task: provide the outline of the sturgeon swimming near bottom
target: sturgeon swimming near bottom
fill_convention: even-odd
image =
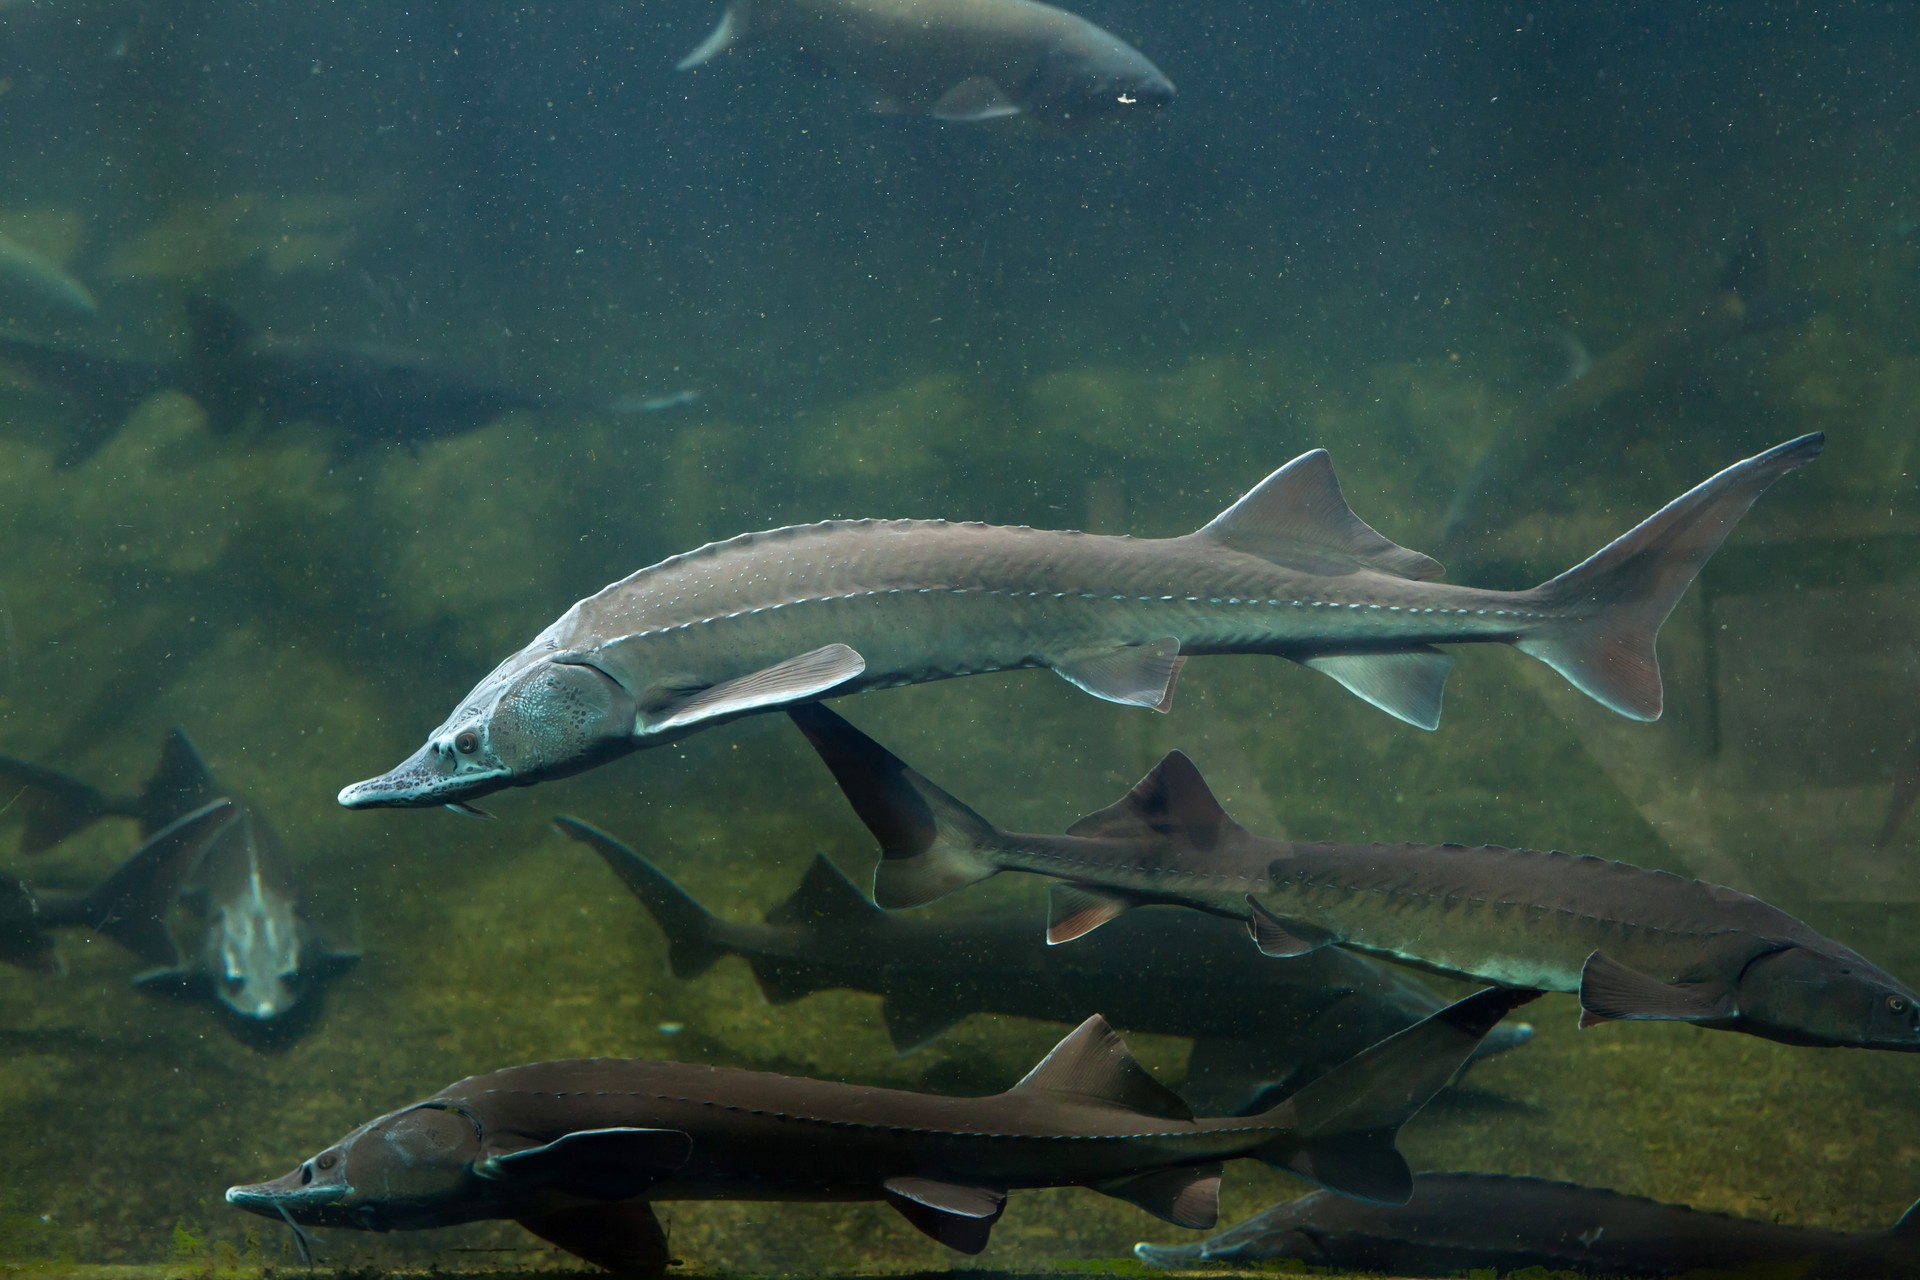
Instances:
[[[1609,1019],[1682,1021],[1797,1045],[1920,1051],[1920,995],[1846,947],[1764,901],[1722,886],[1594,857],[1520,849],[1454,845],[1313,843],[1261,838],[1232,821],[1186,756],[1172,752],[1122,799],[1055,836],[1001,831],[825,707],[812,705],[789,709],[883,849],[873,896],[882,907],[914,907],[1006,870],[1053,878],[1049,942],[1071,942],[1138,906],[1167,902],[1244,920],[1258,949],[1282,963],[1333,944],[1448,976],[1580,994],[1583,1026]]]
[[[1845,1232],[1703,1211],[1601,1188],[1536,1178],[1479,1173],[1416,1174],[1414,1197],[1404,1208],[1368,1205],[1319,1192],[1279,1204],[1196,1245],[1135,1245],[1136,1257],[1167,1268],[1227,1267],[1241,1269],[1291,1260],[1316,1268],[1441,1277],[1488,1273],[1519,1274],[1537,1268],[1621,1277],[1698,1275],[1796,1277],[1800,1280],[1882,1280],[1920,1276],[1920,1206],[1911,1207],[1889,1230]]]
[[[1084,1185],[1189,1228],[1214,1225],[1223,1160],[1249,1156],[1349,1195],[1404,1204],[1413,1178],[1393,1142],[1398,1129],[1449,1081],[1503,1016],[1538,993],[1495,988],[1468,997],[1365,1051],[1266,1111],[1240,1118],[1196,1118],[1181,1098],[1151,1078],[1100,1016],[1090,1017],[1010,1090],[982,1098],[951,1097],[717,1067],[632,1059],[594,1059],[537,1063],[469,1078],[360,1127],[279,1179],[226,1191],[229,1204],[297,1224],[379,1231],[419,1229],[509,1218],[558,1247],[625,1275],[659,1276],[670,1261],[652,1200],[884,1201],[933,1239],[968,1254],[982,1251],[1012,1189]]]
[[[1508,643],[1544,661],[1602,704],[1633,719],[1655,720],[1662,706],[1655,635],[1701,567],[1766,487],[1819,454],[1824,437],[1813,433],[1736,464],[1692,489],[1578,566],[1529,591],[1491,591],[1441,584],[1439,563],[1388,541],[1348,509],[1323,449],[1295,458],[1196,533],[1162,540],[938,521],[834,521],[741,536],[662,561],[581,600],[478,684],[416,753],[386,774],[345,787],[338,800],[349,808],[458,804],[503,788],[555,778],[746,715],[835,695],[1005,669],[1048,667],[1090,694],[1120,704],[1167,710],[1181,665],[1193,654],[1271,653],[1324,672],[1362,698],[1418,727],[1436,728],[1451,660],[1440,643]]]

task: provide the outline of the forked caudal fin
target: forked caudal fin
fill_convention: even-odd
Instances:
[[[1516,647],[1552,666],[1580,690],[1617,713],[1641,721],[1654,721],[1662,712],[1662,691],[1655,645],[1657,632],[1702,567],[1761,494],[1782,476],[1819,456],[1825,437],[1816,432],[1785,443],[1728,468],[1678,498],[1584,562],[1533,590],[1554,620],[1514,641]]]
[[[855,811],[882,846],[882,860],[875,873],[873,899],[879,906],[891,909],[923,905],[967,885],[992,876],[1000,869],[991,855],[999,831],[970,808],[922,776],[835,713],[816,702],[787,707],[788,714],[818,752]]]
[[[670,970],[676,978],[687,979],[703,973],[730,949],[718,938],[719,923],[715,917],[648,860],[610,835],[570,815],[554,818],[553,825],[560,833],[593,849],[639,900],[667,938]]]
[[[1502,1017],[1541,994],[1529,989],[1490,988],[1449,1006],[1347,1061],[1250,1122],[1273,1125],[1288,1131],[1249,1154],[1341,1194],[1385,1204],[1405,1204],[1413,1193],[1412,1174],[1394,1144],[1398,1129],[1454,1078]]]

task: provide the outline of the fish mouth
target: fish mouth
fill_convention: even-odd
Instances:
[[[448,755],[429,743],[395,768],[381,775],[351,784],[338,792],[337,803],[349,809],[428,807],[450,804],[498,790],[511,784],[511,776],[505,768],[474,769],[464,772],[449,772]]]

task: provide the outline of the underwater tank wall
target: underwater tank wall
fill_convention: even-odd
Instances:
[[[899,931],[816,859],[870,891],[882,849],[774,696],[730,702],[648,750],[448,810],[342,807],[335,794],[410,757],[486,674],[584,596],[664,558],[743,533],[832,519],[938,519],[1167,539],[1199,530],[1287,461],[1324,447],[1352,513],[1462,586],[1517,592],[1558,575],[1723,467],[1816,432],[1825,453],[1760,496],[1660,630],[1661,718],[1621,717],[1530,656],[1458,634],[1193,646],[1166,714],[1089,693],[1120,640],[1079,619],[1009,668],[834,698],[833,709],[995,826],[1057,837],[1180,750],[1240,828],[1273,841],[1564,849],[1750,893],[1901,982],[1920,982],[1913,911],[1920,783],[1920,491],[1920,28],[1905,5],[1071,2],[1060,15],[993,0],[752,0],[730,45],[678,71],[723,18],[718,0],[564,6],[0,2],[0,523],[10,550],[0,600],[0,1271],[113,1264],[488,1269],[579,1264],[504,1215],[442,1230],[289,1229],[228,1205],[225,1189],[281,1177],[356,1127],[472,1075],[553,1059],[641,1057],[949,1096],[1008,1090],[1088,1015],[1108,1014],[1145,1070],[1210,1114],[1269,1105],[1367,1043],[1487,984],[1326,950],[1263,957],[1239,922],[1140,912],[1049,948],[1046,884],[1012,873],[903,914]],[[1920,1194],[1920,1059],[1899,1052],[1797,1045],[1672,1019],[1581,1021],[1579,994],[1548,993],[1399,1135],[1410,1168],[1550,1178],[1774,1223],[1881,1232]],[[1209,1233],[1152,1217],[1154,1193],[1065,1175],[1013,1185],[977,1259],[950,1251],[885,1199],[660,1199],[668,1249],[688,1272],[750,1274],[1129,1266],[1135,1241],[1195,1245]],[[1404,655],[1431,638],[1455,659],[1437,730],[1398,719],[1292,658]],[[643,1201],[659,1147],[559,1160],[541,1208]],[[1219,1227],[1315,1189],[1256,1157],[1225,1165]],[[631,704],[662,721],[726,679],[691,640]],[[1374,560],[1283,519],[1278,563],[1348,584]],[[846,643],[876,669],[891,626],[850,615]],[[1011,616],[986,605],[938,633],[955,647]],[[977,571],[1066,574],[1058,549]],[[674,940],[704,910],[729,923],[728,942]],[[1620,933],[1717,929],[1692,916],[1623,922]],[[1323,965],[1324,979],[1270,984],[1258,966]],[[1552,913],[1486,892],[1522,932]],[[627,847],[603,858],[567,814]],[[1845,1013],[1823,988],[1805,1018]],[[903,9],[914,39],[875,31]]]

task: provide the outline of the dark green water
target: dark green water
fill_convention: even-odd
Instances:
[[[1159,535],[1190,531],[1297,452],[1327,446],[1355,511],[1404,546],[1437,551],[1445,510],[1481,450],[1554,393],[1567,329],[1598,359],[1700,306],[1744,235],[1760,232],[1790,319],[1695,350],[1565,424],[1502,502],[1516,518],[1454,580],[1513,586],[1557,572],[1718,467],[1805,431],[1827,431],[1827,454],[1764,498],[1664,631],[1668,714],[1651,727],[1614,719],[1511,650],[1462,651],[1437,734],[1404,727],[1308,671],[1263,657],[1194,662],[1167,717],[1103,704],[1038,671],[864,695],[841,709],[1003,825],[1051,832],[1115,798],[1169,748],[1188,751],[1241,822],[1264,835],[1556,846],[1690,873],[1761,895],[1915,982],[1914,872],[1920,817],[1881,850],[1872,843],[1920,722],[1914,447],[1920,441],[1919,28],[1899,6],[1102,4],[1081,9],[1151,54],[1182,98],[1143,129],[1065,137],[868,117],[850,85],[796,75],[768,52],[689,77],[670,70],[718,11],[678,1],[545,12],[495,4],[412,9],[25,3],[1,9],[0,230],[62,262],[99,295],[100,317],[57,336],[129,358],[181,352],[181,299],[211,291],[285,337],[399,343],[549,394],[555,406],[419,447],[353,448],[323,426],[257,423],[217,436],[191,397],[154,395],[82,466],[53,467],[67,417],[22,387],[1,401],[0,750],[134,790],[171,724],[186,725],[219,775],[281,828],[319,918],[365,953],[310,1033],[278,1053],[250,1051],[205,1013],[134,992],[139,962],[104,940],[63,934],[64,978],[0,971],[0,1261],[290,1260],[280,1232],[223,1204],[224,1187],[281,1173],[355,1124],[475,1071],[565,1055],[652,1055],[959,1093],[1009,1085],[1065,1028],[976,1016],[916,1056],[893,1055],[871,996],[834,992],[771,1008],[737,960],[682,983],[637,903],[547,820],[573,812],[630,840],[718,912],[750,918],[784,898],[817,851],[862,878],[874,848],[785,721],[753,718],[564,782],[495,797],[488,825],[432,811],[347,813],[331,797],[410,753],[468,687],[577,598],[659,557],[746,530],[837,516],[936,516]],[[1920,1061],[1644,1023],[1576,1032],[1574,1000],[1553,995],[1529,1011],[1538,1036],[1411,1125],[1402,1144],[1414,1166],[1547,1174],[1760,1217],[1860,1229],[1888,1224],[1920,1191]],[[941,1268],[957,1260],[879,1206],[673,1205],[673,1248],[700,1272]],[[1016,1194],[980,1266],[1108,1257],[1182,1232],[1090,1191]],[[550,1257],[512,1226],[382,1238],[322,1233],[323,1263],[489,1265]],[[7,872],[41,885],[89,884],[135,845],[127,824],[107,823]],[[1223,1223],[1302,1189],[1246,1161],[1227,1173]],[[1033,883],[973,890],[940,909],[1042,908]],[[691,389],[701,398],[671,412],[611,415],[607,400]],[[1184,1041],[1131,1039],[1156,1074],[1179,1078]]]

